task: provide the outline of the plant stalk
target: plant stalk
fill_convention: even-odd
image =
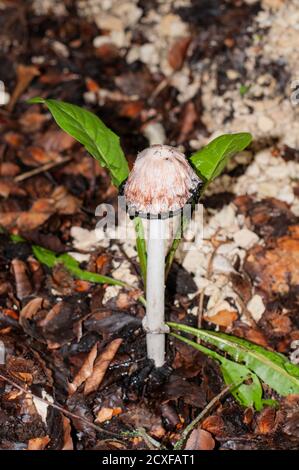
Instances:
[[[165,221],[161,219],[151,219],[149,222],[149,229],[147,251],[147,265],[146,300],[147,304],[146,309],[146,316],[144,326],[146,331],[147,353],[148,357],[154,361],[156,367],[161,367],[165,361],[165,333],[167,328],[164,322],[165,288]]]

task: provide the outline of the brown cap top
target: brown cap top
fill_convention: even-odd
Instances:
[[[165,145],[154,145],[139,153],[135,162],[134,166],[124,187],[124,193],[128,207],[129,212],[137,212],[141,215],[149,215],[157,216],[163,213],[174,212],[180,210],[190,198],[200,183],[201,181],[192,169],[184,155],[175,148]]]

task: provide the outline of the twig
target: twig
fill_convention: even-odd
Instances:
[[[19,182],[29,178],[38,174],[42,173],[59,165],[66,163],[72,159],[71,155],[70,157],[61,158],[60,160],[53,162],[47,163],[39,167],[24,173],[15,177],[14,180],[15,182]]]
[[[232,388],[234,388],[239,385],[237,384],[230,384],[222,390],[219,394],[215,396],[201,412],[184,430],[179,441],[175,444],[174,449],[175,450],[181,450],[188,436],[191,432],[202,419],[206,417],[206,416],[214,407],[217,403],[218,402],[226,396]]]
[[[52,408],[56,409],[65,415],[75,419],[79,420],[84,423],[98,432],[105,433],[111,436],[118,438],[121,436],[108,430],[107,430],[95,424],[80,416],[73,413],[61,406],[51,402],[34,394],[29,390],[27,390],[15,382],[11,379],[5,376],[0,373],[0,378],[7,382],[25,394],[29,394],[33,397],[39,400],[47,405],[52,407]]]
[[[203,308],[204,300],[205,288],[204,287],[200,293],[199,297],[198,310],[197,327],[200,328],[202,327]],[[199,340],[199,338],[196,339]]]
[[[237,296],[242,310],[241,311],[241,316],[244,315],[247,320],[250,324],[251,327],[257,327],[257,325],[251,314],[246,305],[241,295],[232,287],[233,290]]]
[[[144,428],[137,428],[136,433],[136,435],[139,435],[144,441],[149,449],[152,450],[161,449],[161,444],[150,436],[150,435],[147,434]]]

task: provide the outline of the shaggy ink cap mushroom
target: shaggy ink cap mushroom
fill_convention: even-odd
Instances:
[[[167,218],[172,216],[181,211],[186,204],[193,201],[199,194],[202,182],[191,167],[183,153],[170,146],[164,145],[154,145],[139,153],[135,162],[132,170],[124,186],[124,194],[126,201],[129,215],[138,215],[144,218]]]
[[[195,173],[183,154],[173,147],[162,145],[154,145],[144,150],[138,155],[133,168],[124,187],[124,194],[129,215],[134,216],[138,215],[148,219],[147,259],[146,282],[146,313],[143,323],[146,334],[147,352],[148,358],[153,360],[156,367],[161,367],[165,362],[165,334],[169,330],[165,323],[165,219],[172,216],[181,211],[186,204],[192,201],[199,192],[202,182]]]

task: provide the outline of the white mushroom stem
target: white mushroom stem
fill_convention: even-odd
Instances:
[[[146,297],[147,303],[145,325],[146,333],[147,351],[148,357],[154,361],[156,367],[161,367],[165,361],[165,333],[167,330],[164,320],[165,290],[165,221],[160,219],[151,219],[149,222],[149,228],[147,250],[147,268]]]

